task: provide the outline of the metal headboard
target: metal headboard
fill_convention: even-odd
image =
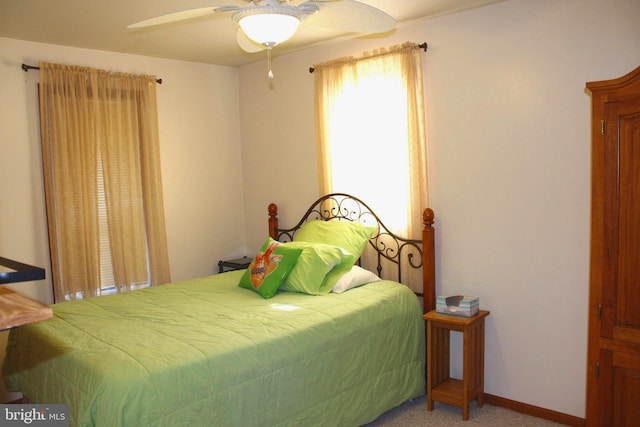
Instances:
[[[270,234],[272,238],[281,241],[292,241],[296,233],[305,222],[313,220],[331,220],[360,222],[365,225],[375,227],[376,231],[369,243],[374,250],[377,258],[375,268],[378,274],[382,278],[384,259],[392,264],[396,270],[397,282],[402,282],[403,268],[421,269],[423,265],[423,255],[422,240],[401,237],[390,231],[369,206],[357,197],[344,193],[333,193],[321,197],[312,204],[296,225],[290,228],[278,228],[277,223],[277,207],[274,203],[269,206],[270,223]]]

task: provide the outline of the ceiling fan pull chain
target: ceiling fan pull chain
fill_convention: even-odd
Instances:
[[[271,56],[272,52],[272,48],[273,47],[269,46],[267,48],[267,53],[268,73],[268,77],[271,81],[274,77],[272,70],[272,60]]]

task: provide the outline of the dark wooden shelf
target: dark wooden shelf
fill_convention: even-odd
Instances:
[[[218,262],[218,272],[221,273],[226,271],[230,271],[244,269],[248,268],[253,258],[245,256],[240,258],[227,260],[222,260]]]
[[[45,277],[45,269],[22,263],[12,260],[6,258],[0,257],[0,267],[5,267],[12,271],[0,271],[0,284],[12,283],[28,281],[43,280]]]

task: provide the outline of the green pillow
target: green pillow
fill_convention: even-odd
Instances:
[[[355,256],[347,253],[340,264],[339,264],[331,271],[326,276],[322,286],[323,290],[327,289],[331,291],[339,280],[346,274],[351,270],[357,260]]]
[[[287,248],[299,248],[302,252],[296,264],[291,272],[286,278],[281,288],[283,290],[306,293],[312,295],[324,295],[329,293],[333,287],[332,282],[326,282],[327,276],[342,264],[344,258],[353,258],[341,248],[336,246],[317,243],[300,242],[295,241],[284,244]]]
[[[351,264],[353,266],[364,250],[369,239],[373,236],[377,229],[376,227],[369,227],[357,222],[331,220],[327,221],[321,220],[313,220],[303,224],[295,235],[293,240],[305,242],[326,244],[340,247],[353,256]]]
[[[259,294],[266,299],[273,297],[295,265],[302,252],[302,249],[283,245],[269,237],[262,246],[259,252],[250,264],[248,268],[242,276],[238,286],[256,291]]]

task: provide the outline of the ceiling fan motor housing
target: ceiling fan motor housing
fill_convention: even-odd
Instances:
[[[232,15],[232,19],[240,26],[247,36],[253,40],[266,46],[273,46],[290,38],[295,32],[301,20],[309,13],[307,8],[302,8],[286,5],[267,5],[265,6],[249,7],[240,9]]]
[[[243,18],[248,16],[255,15],[269,14],[276,15],[286,15],[294,17],[301,21],[306,15],[311,14],[319,10],[317,6],[307,4],[302,7],[297,7],[283,4],[279,5],[270,4],[265,6],[247,7],[240,9],[232,15],[232,19],[237,23]]]

